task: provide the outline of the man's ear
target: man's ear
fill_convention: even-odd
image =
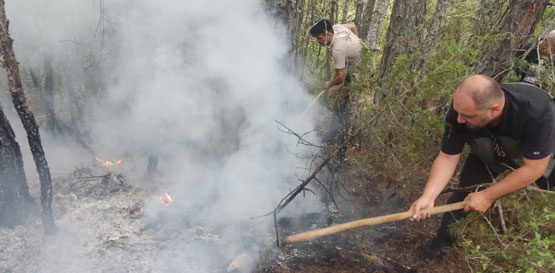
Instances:
[[[500,115],[502,110],[500,104],[494,103],[496,104],[492,104],[489,109],[492,116],[495,117],[499,116]]]

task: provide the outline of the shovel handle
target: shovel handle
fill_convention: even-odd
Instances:
[[[319,99],[325,92],[329,90],[329,88],[321,90],[321,91],[313,100],[303,111],[299,116],[304,116],[312,107]]]
[[[411,218],[413,216],[413,212],[409,211],[398,213],[375,217],[362,219],[354,221],[314,230],[287,236],[282,243],[282,245],[290,244],[302,241],[314,239],[320,237],[337,233],[348,230],[365,226],[369,226],[403,220]],[[430,212],[432,215],[462,209],[466,206],[466,201],[462,201],[460,202],[454,203],[421,210],[421,212]]]

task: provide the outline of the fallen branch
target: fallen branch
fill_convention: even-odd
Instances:
[[[375,121],[386,109],[385,105],[379,110],[376,113],[373,117],[366,121],[362,123],[360,127],[352,134],[350,134],[344,142],[340,145],[334,148],[331,152],[315,169],[310,176],[303,180],[303,182],[281,200],[276,208],[271,212],[263,216],[266,216],[273,213],[276,214],[278,213],[286,207],[316,176],[342,148],[346,147],[349,142],[358,135]]]

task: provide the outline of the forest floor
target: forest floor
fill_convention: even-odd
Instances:
[[[252,223],[234,223],[241,232],[237,236],[249,242],[238,249],[228,247],[224,234],[229,231],[229,226],[217,225],[207,225],[182,216],[179,202],[170,205],[167,201],[152,200],[152,192],[163,192],[159,185],[129,184],[125,177],[109,173],[94,176],[88,169],[81,169],[68,176],[54,178],[54,216],[59,229],[55,236],[44,236],[39,216],[32,217],[26,224],[12,229],[0,228],[0,273],[29,272],[232,272],[452,272],[468,272],[468,268],[461,256],[461,251],[455,247],[448,252],[441,263],[428,262],[423,256],[422,250],[434,233],[439,223],[439,217],[434,216],[432,220],[416,223],[405,221],[352,230],[346,232],[288,246],[283,253],[275,244],[275,235],[270,229],[262,232],[251,227]],[[339,212],[335,224],[370,217],[405,211],[408,207],[413,196],[395,187],[395,183],[382,182],[367,178],[352,168],[348,168],[342,176],[344,186],[338,199]],[[281,236],[327,226],[325,213],[313,213],[294,218],[283,217],[278,219],[278,225]],[[148,210],[159,210],[154,217],[144,217],[144,208]],[[31,185],[30,189],[33,196],[39,196],[39,185]],[[233,270],[232,264],[237,261],[237,257],[247,257]],[[211,258],[209,262],[195,262],[207,256]]]
[[[444,252],[444,259],[440,262],[431,262],[424,257],[423,250],[434,235],[439,225],[441,217],[434,215],[431,219],[417,223],[409,221],[404,221],[361,228],[309,241],[287,246],[285,252],[288,258],[277,266],[276,259],[270,256],[260,264],[257,272],[313,272],[317,273],[334,272],[469,272],[469,268],[463,258],[461,249],[456,247]],[[395,186],[396,183],[378,181],[360,175],[361,172],[351,169],[342,175],[344,185],[341,196],[336,199],[339,207],[339,216],[336,222],[341,223],[371,217],[406,211],[415,197],[409,192]],[[296,233],[313,229],[316,223],[321,227],[325,226],[325,214],[306,216],[312,219],[307,227],[307,221],[291,220],[284,224],[280,223],[281,231]],[[445,197],[441,197],[437,204],[445,203]]]

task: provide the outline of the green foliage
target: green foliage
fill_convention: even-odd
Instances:
[[[508,226],[507,231],[500,232],[499,215],[492,213],[489,218],[479,213],[472,213],[464,219],[455,224],[453,228],[455,232],[459,233],[462,239],[461,245],[464,252],[465,259],[479,272],[555,272],[555,226],[554,221],[555,213],[552,209],[555,204],[555,197],[553,193],[523,192],[502,199],[504,210],[504,218]]]
[[[362,140],[363,149],[356,161],[363,168],[371,167],[371,172],[380,174],[390,180],[397,181],[403,181],[400,186],[420,191],[427,175],[427,168],[439,150],[441,139],[445,124],[444,116],[450,105],[453,92],[460,79],[472,72],[470,64],[475,63],[478,50],[473,46],[462,46],[454,40],[445,40],[422,61],[422,55],[418,53],[409,58],[402,56],[397,58],[389,74],[378,82],[377,76],[370,72],[362,73],[361,80],[353,87],[360,90],[363,99],[359,111],[360,117],[359,121],[366,120],[372,116],[378,108],[387,108],[375,125],[365,131]],[[365,62],[370,62],[372,54],[364,51],[362,55]]]

